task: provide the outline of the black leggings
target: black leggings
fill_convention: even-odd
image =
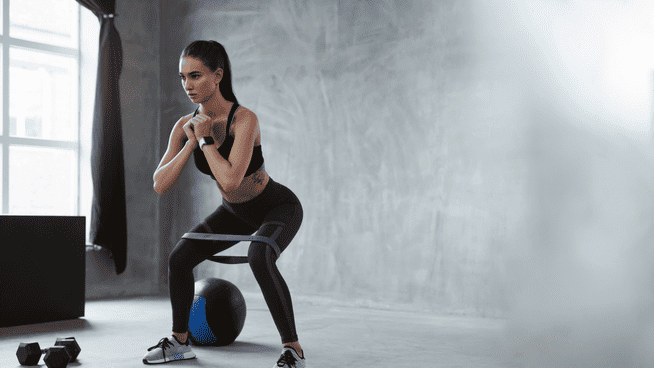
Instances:
[[[302,204],[292,191],[270,178],[263,192],[251,200],[241,203],[230,203],[223,199],[222,204],[201,223],[192,228],[190,232],[198,232],[222,234],[251,235],[256,231],[256,235],[272,238],[283,253],[299,229],[303,216]],[[194,281],[193,270],[197,265],[211,256],[232,247],[238,242],[218,241],[201,241],[182,239],[176,245],[169,257],[169,285],[173,316],[173,333],[187,333],[190,312],[194,296]],[[248,252],[248,262],[259,285],[277,328],[284,343],[298,341],[295,324],[291,298],[288,288],[276,265],[276,256],[273,248],[264,242],[251,242]]]

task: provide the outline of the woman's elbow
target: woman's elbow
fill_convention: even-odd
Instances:
[[[219,183],[222,188],[225,192],[231,192],[237,189],[240,185],[240,181],[233,179],[229,179],[231,180],[225,180],[225,182],[223,183]]]
[[[225,192],[232,192],[238,188],[238,186],[237,186],[230,182],[231,183],[227,183],[224,185],[222,187]]]
[[[161,195],[165,194],[167,192],[167,188],[162,188],[160,184],[157,184],[159,183],[155,181],[153,185],[153,189],[156,190],[154,191]]]

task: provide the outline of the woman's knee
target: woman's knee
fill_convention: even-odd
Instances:
[[[168,258],[168,265],[171,270],[182,270],[188,267],[192,262],[192,257],[194,252],[194,248],[192,242],[185,239],[179,241],[170,254]],[[191,269],[194,267],[192,265]]]
[[[261,270],[265,270],[271,265],[275,263],[276,257],[272,248],[268,244],[261,242],[252,242],[248,250],[248,262],[251,268],[255,273]]]

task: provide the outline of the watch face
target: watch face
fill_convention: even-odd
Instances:
[[[204,137],[199,141],[200,145],[200,149],[204,149],[202,148],[206,145],[213,145],[214,143],[213,137],[209,136],[205,137]]]

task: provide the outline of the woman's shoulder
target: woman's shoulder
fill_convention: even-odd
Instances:
[[[250,115],[256,115],[253,111],[248,108],[244,106],[239,104],[234,116],[236,117]]]
[[[234,115],[234,121],[237,122],[241,122],[245,120],[257,120],[257,117],[255,113],[251,110],[250,109],[239,104],[239,106],[237,110]]]

